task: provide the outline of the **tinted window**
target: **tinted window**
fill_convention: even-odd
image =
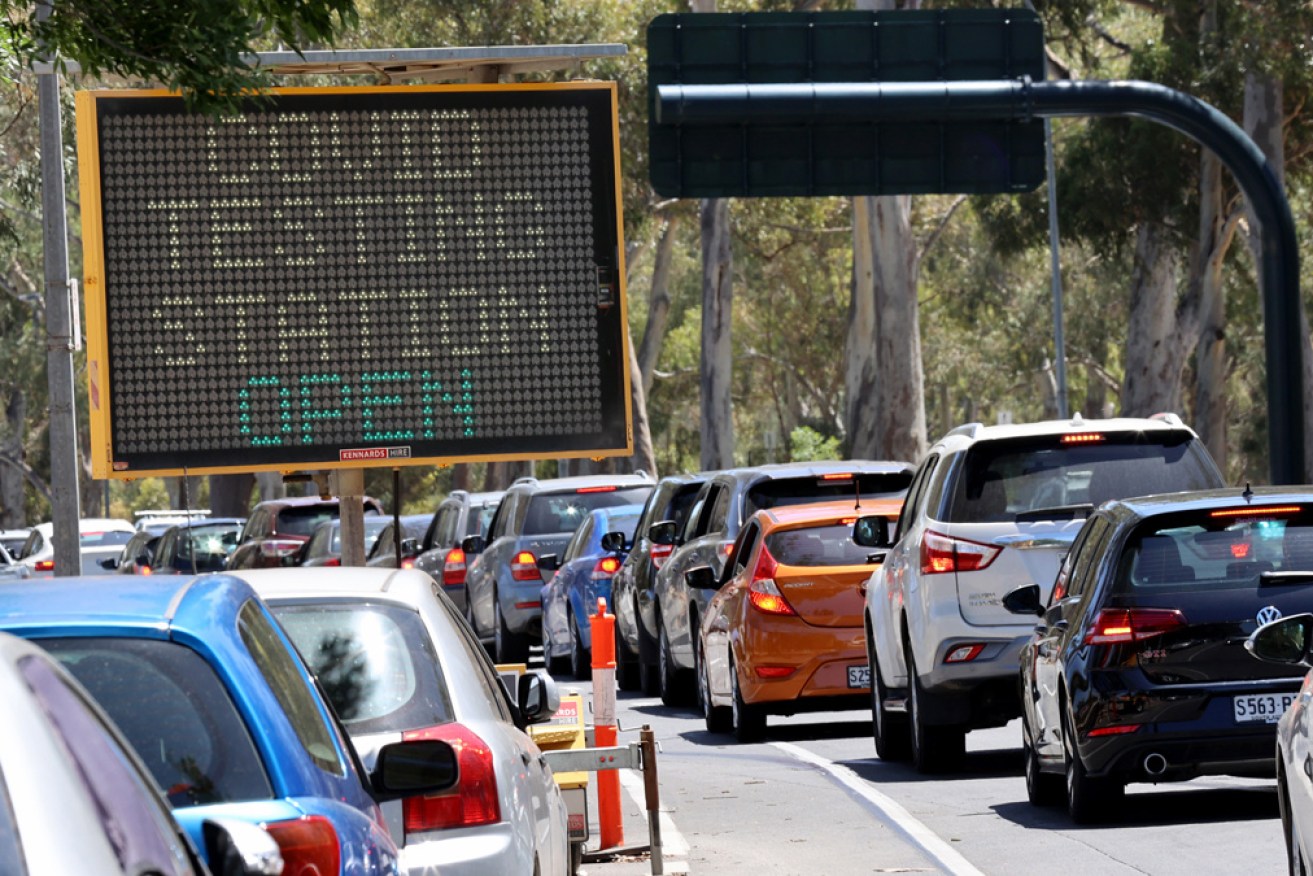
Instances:
[[[734,559],[731,574],[736,574],[746,568],[749,559],[755,547],[760,528],[759,524],[753,521],[740,534],[734,552]]]
[[[636,513],[625,515],[612,515],[607,517],[605,521],[608,532],[615,531],[619,531],[624,533],[626,540],[632,543],[639,519],[639,515]]]
[[[127,757],[120,744],[79,693],[72,688],[45,661],[29,656],[20,661],[19,668],[29,689],[41,705],[67,755],[76,767],[89,797],[96,802],[104,833],[125,871],[160,873],[194,873],[187,849],[167,811],[157,802],[156,791],[147,784],[136,765]],[[6,824],[7,805],[0,807],[0,825]],[[13,873],[23,870],[4,866],[0,872]],[[5,853],[0,849],[0,865],[5,863]]]
[[[310,506],[293,506],[282,508],[278,513],[276,528],[277,533],[309,536],[319,524],[339,517],[338,505],[312,505]]]
[[[272,789],[248,729],[212,667],[191,649],[168,641],[127,638],[41,639],[40,645],[56,656],[103,707],[138,754],[174,807],[272,797]]]
[[[530,499],[522,531],[524,535],[574,532],[590,511],[600,508],[642,503],[653,489],[650,485],[601,491],[572,491],[564,493],[538,493]]]
[[[885,474],[860,473],[856,475],[856,484],[853,479],[827,478],[814,476],[781,478],[760,482],[748,491],[742,514],[744,518],[761,509],[846,498],[856,498],[859,492],[862,498],[898,498],[903,496],[911,483],[912,473],[905,471]]]
[[[1276,573],[1291,572],[1313,572],[1313,509],[1301,509],[1295,512],[1268,516],[1238,517],[1225,513],[1213,518],[1214,511],[1206,510],[1158,517],[1141,526],[1129,539],[1119,558],[1113,588],[1115,594],[1157,596],[1165,593],[1182,594],[1205,591],[1251,589],[1259,585],[1262,572]]]
[[[178,569],[199,572],[215,572],[223,570],[227,559],[238,545],[239,529],[233,524],[214,524],[175,531],[176,541],[169,553],[174,567]]]
[[[313,603],[292,603],[272,606],[275,614],[321,684],[341,720],[352,734],[370,733],[426,727],[454,720],[445,681],[429,636],[417,612],[399,606],[355,601]]]
[[[672,499],[664,519],[673,520],[676,524],[676,531],[680,530],[685,523],[692,508],[701,485],[690,485],[680,489]]]
[[[948,521],[960,523],[1012,521],[1020,513],[1087,504],[1096,506],[1112,499],[1221,486],[1216,470],[1197,443],[1184,434],[1146,435],[1140,433],[1102,436],[1097,442],[1062,444],[1062,436],[979,442],[968,450],[948,510]]]
[[[466,535],[485,535],[498,507],[496,503],[479,506],[471,506],[467,518]]]
[[[316,696],[308,686],[282,639],[256,602],[248,600],[239,612],[238,627],[241,638],[286,714],[306,752],[320,768],[337,775],[345,775],[344,767],[339,760],[333,736],[326,724]]]
[[[899,517],[897,531],[899,538],[912,525],[921,506],[926,493],[927,484],[937,459],[937,456],[930,456],[921,466],[915,475]]]
[[[24,544],[29,536],[25,533],[19,536],[7,537],[0,538],[0,544],[13,556],[17,559],[21,552]]]
[[[837,524],[833,525],[776,531],[766,536],[765,545],[773,557],[780,563],[786,565],[814,567],[827,566],[865,565],[871,549],[857,545],[852,539],[852,525]]]
[[[719,491],[711,508],[709,517],[704,532],[722,532],[726,530],[731,498],[733,494],[731,489],[725,488]]]

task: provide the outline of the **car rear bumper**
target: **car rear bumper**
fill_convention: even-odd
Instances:
[[[808,700],[836,700],[835,708],[869,707],[869,687],[849,688],[848,683],[848,667],[867,667],[864,634],[862,627],[817,627],[808,625],[794,616],[752,623],[743,633],[742,646],[737,648],[735,658],[740,676],[740,689],[746,702],[768,706],[770,710],[784,713],[809,710]],[[794,671],[785,678],[760,678],[758,668],[793,667]]]
[[[541,636],[542,622],[542,610],[541,606],[543,582],[539,580],[527,582],[516,582],[499,591],[498,596],[501,601],[501,610],[507,626],[512,632],[527,634],[533,641]]]
[[[422,833],[409,837],[399,853],[399,871],[410,876],[427,876],[436,872],[446,876],[486,876],[493,873],[531,872],[533,864],[532,860],[522,860],[523,844],[517,843],[512,826],[505,821],[497,824],[476,828],[466,828]]]

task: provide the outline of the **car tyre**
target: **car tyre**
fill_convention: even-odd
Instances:
[[[878,660],[872,647],[868,654],[868,662],[870,666],[874,741],[877,755],[881,760],[895,762],[906,762],[910,757],[910,733],[906,714],[893,714],[884,706],[888,693],[880,674]]]
[[[1113,807],[1124,791],[1124,786],[1112,779],[1092,777],[1088,774],[1075,745],[1074,723],[1068,711],[1063,713],[1063,735],[1066,782],[1066,798],[1068,813],[1073,822],[1080,824],[1095,823],[1109,816]]]
[[[766,728],[766,714],[760,706],[745,703],[738,680],[737,666],[731,661],[729,671],[732,688],[732,722],[735,738],[741,743],[759,742],[764,736]]]
[[[569,870],[570,876],[576,876],[579,872],[582,865],[585,844],[581,842],[572,842],[570,845],[570,855]]]
[[[733,710],[728,707],[713,705],[710,694],[704,643],[699,635],[696,646],[698,673],[698,698],[707,731],[718,734],[730,733],[734,728]]]
[[[1063,799],[1062,777],[1041,771],[1039,758],[1027,720],[1023,715],[1022,722],[1024,772],[1028,800],[1033,805],[1039,807],[1048,807],[1058,805]]]
[[[590,651],[584,648],[575,616],[571,611],[569,617],[569,627],[571,647],[569,660],[571,673],[576,680],[588,680],[591,676],[591,658]]]
[[[685,705],[688,700],[686,686],[682,674],[674,664],[669,638],[664,624],[659,622],[658,633],[658,662],[657,673],[661,700],[666,706],[675,707]]]
[[[503,664],[526,663],[528,656],[528,638],[526,634],[514,632],[509,629],[501,609],[498,595],[494,593],[494,648],[497,663]]]
[[[957,726],[939,726],[926,724],[923,705],[925,693],[919,680],[910,644],[906,648],[906,662],[909,686],[908,709],[910,756],[914,767],[922,774],[943,772],[954,768],[959,765],[964,755],[965,745],[965,731]]]
[[[657,696],[660,692],[660,681],[658,671],[657,645],[648,634],[640,617],[637,622],[639,645],[638,661],[639,665],[639,682],[642,693],[647,696]]]
[[[617,684],[620,690],[632,692],[640,689],[639,663],[637,655],[630,652],[624,638],[620,632],[618,624],[615,624],[615,652]]]

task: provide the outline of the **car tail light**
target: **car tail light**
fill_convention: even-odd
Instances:
[[[284,863],[282,873],[286,876],[326,876],[339,873],[340,861],[340,851],[338,838],[330,821],[322,816],[307,816],[299,819],[265,824],[264,829],[278,844]]]
[[[752,606],[763,613],[784,616],[796,616],[796,612],[781,592],[773,578],[779,565],[763,543],[749,587],[748,596]]]
[[[54,560],[42,560],[36,562],[34,565],[34,570],[39,572],[46,571],[52,571],[54,567]]]
[[[402,560],[399,568],[406,569],[413,569],[415,565],[414,558],[407,558]]]
[[[263,557],[274,559],[282,559],[292,556],[302,548],[303,542],[292,539],[268,539],[260,543],[260,550]]]
[[[759,665],[754,667],[754,672],[759,678],[769,680],[786,678],[792,675],[796,672],[796,667],[780,665]]]
[[[1118,735],[1122,735],[1138,731],[1144,725],[1140,724],[1131,724],[1127,725],[1118,725],[1099,727],[1090,730],[1086,735],[1089,737],[1097,737]]]
[[[660,569],[672,553],[674,549],[674,545],[658,544],[652,544],[650,555],[654,568]]]
[[[466,555],[462,547],[453,547],[446,555],[443,567],[443,586],[459,586],[465,584],[466,570]]]
[[[921,574],[934,574],[954,572],[966,572],[982,570],[989,566],[1000,552],[1000,548],[963,539],[950,537],[928,530],[923,537],[921,545]]]
[[[1174,609],[1104,609],[1099,613],[1084,640],[1085,644],[1122,644],[1140,641],[1163,634],[1186,625],[1186,620],[1181,611]]]
[[[459,779],[456,787],[443,794],[411,797],[403,800],[403,820],[406,833],[498,823],[501,819],[493,752],[481,738],[461,724],[452,723],[403,733],[403,740],[436,739],[448,742],[456,752],[459,766]]]
[[[601,558],[597,561],[591,574],[591,580],[610,580],[619,569],[621,564],[619,559],[613,556],[607,556]]]
[[[720,546],[720,552],[727,557],[733,552],[734,542],[730,541],[728,542],[722,542]]]
[[[148,576],[153,574],[152,568],[148,565],[143,565],[139,567],[138,574]]]
[[[969,662],[975,659],[982,653],[985,647],[983,643],[971,643],[957,646],[948,652],[944,658],[944,663],[960,663]]]
[[[521,551],[515,555],[511,562],[512,578],[517,581],[541,581],[541,573],[537,565],[537,560],[534,554],[528,551]]]
[[[322,564],[325,566],[336,567],[340,567],[341,561],[339,557],[332,557],[327,560]]]

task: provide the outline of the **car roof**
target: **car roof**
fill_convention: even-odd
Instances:
[[[1251,488],[1233,487],[1200,491],[1170,493],[1115,500],[1105,506],[1117,516],[1142,518],[1178,512],[1243,507],[1257,508],[1294,502],[1313,505],[1313,489],[1306,486],[1263,486]],[[1250,494],[1247,500],[1244,493],[1247,488]]]
[[[618,488],[653,486],[655,482],[645,473],[636,474],[590,475],[540,480],[532,478],[520,478],[508,489],[513,490],[518,488],[544,492],[561,492],[589,487],[614,485]]]
[[[500,501],[505,491],[471,492],[460,490],[453,490],[444,498],[443,503],[454,501],[459,502],[466,502],[472,505],[482,505]]]
[[[909,463],[897,461],[842,460],[838,461],[814,461],[781,463],[727,470],[716,473],[713,477],[751,483],[769,480],[810,477],[821,477],[825,475],[850,473],[857,474],[884,474],[911,473],[914,467]]]
[[[227,601],[233,614],[252,593],[248,586],[229,575],[175,576],[134,576],[108,575],[26,579],[0,588],[0,625],[15,629],[27,626],[84,628],[111,627],[153,627],[163,632],[162,624],[179,622],[198,600],[205,607],[194,618],[208,617],[214,623],[223,623],[215,608]],[[196,626],[190,618],[184,625],[190,628]],[[231,597],[227,600],[215,598],[224,595]]]
[[[431,577],[420,570],[380,567],[287,567],[281,568],[235,570],[226,574],[243,579],[264,599],[331,596],[336,597],[364,596],[373,597],[392,595],[400,601],[411,601],[404,597],[404,591],[414,588],[431,590],[435,585]]]
[[[170,528],[185,529],[215,526],[217,525],[240,526],[245,524],[245,518],[200,518],[191,521],[173,524]]]
[[[869,515],[893,516],[899,513],[903,504],[902,499],[864,499],[857,508],[853,499],[795,505],[782,506],[757,512],[769,528],[789,526],[810,522],[841,519]]]
[[[1089,419],[1077,415],[1067,420],[1052,420],[987,426],[979,423],[965,424],[949,431],[936,444],[960,443],[967,444],[987,440],[1000,440],[1077,432],[1155,432],[1159,433],[1182,432],[1194,435],[1193,431],[1174,416],[1160,416],[1145,418],[1125,417],[1121,418]]]

